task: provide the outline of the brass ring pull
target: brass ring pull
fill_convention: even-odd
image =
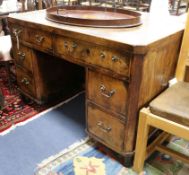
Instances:
[[[44,37],[39,35],[35,35],[36,41],[38,43],[42,43],[42,42],[44,39]]]
[[[19,39],[19,35],[22,31],[22,29],[14,28],[13,29],[13,34],[15,35],[16,39],[17,48],[19,51],[20,47],[20,44],[19,41],[20,43]]]
[[[115,62],[116,62],[120,60],[120,58],[116,56],[112,56],[112,61]]]
[[[21,81],[22,84],[29,85],[30,83],[28,79],[24,77]]]
[[[115,93],[117,91],[114,89],[110,91],[107,91],[105,86],[104,85],[100,85],[100,90],[102,95],[108,98],[112,97]]]
[[[64,47],[67,48],[68,48],[68,44],[66,40],[64,43]]]
[[[73,50],[74,49],[77,48],[77,43],[74,42],[72,45]]]
[[[100,58],[103,59],[107,56],[106,55],[105,52],[100,52]]]
[[[19,58],[20,61],[24,61],[25,57],[25,53],[20,51],[16,54],[18,54]]]
[[[109,127],[104,126],[104,125],[100,120],[98,123],[97,121],[97,126],[104,132],[109,133],[112,129],[113,128]]]
[[[22,29],[17,28],[13,28],[13,33],[16,37],[17,36],[22,32]]]
[[[77,44],[73,42],[71,47],[69,48],[68,49],[68,50],[70,53],[75,52],[73,51],[77,48]]]

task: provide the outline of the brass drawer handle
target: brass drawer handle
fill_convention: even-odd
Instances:
[[[22,29],[17,28],[13,28],[13,33],[16,37],[17,36],[22,32]]]
[[[104,125],[100,120],[99,122],[98,120],[97,125],[103,132],[109,133],[112,129],[113,128],[109,127],[104,126]]]
[[[18,51],[20,48],[19,34],[22,32],[22,29],[17,28],[13,28],[13,34],[14,34],[16,38],[16,43]]]
[[[68,45],[67,41],[64,41],[64,47],[67,48],[68,48]]]
[[[64,46],[68,51],[69,52],[73,52],[74,50],[75,49],[76,49],[78,45],[76,44],[78,43],[73,42],[71,46],[69,48],[68,46],[68,42],[66,41],[64,41]]]
[[[74,42],[73,41],[72,45],[68,50],[70,53],[75,52],[73,51],[77,48],[77,44]]]
[[[24,61],[25,57],[25,53],[20,51],[16,54],[18,54],[19,58],[20,61]]]
[[[115,62],[116,62],[120,60],[120,58],[116,56],[112,56],[112,61]]]
[[[44,39],[44,37],[39,35],[35,35],[36,42],[38,43],[42,43],[42,42]]]
[[[100,52],[100,58],[103,59],[107,56],[106,55],[105,52]]]
[[[28,79],[24,77],[21,81],[22,84],[29,85],[30,83]]]
[[[77,48],[77,43],[73,42],[72,45],[73,50],[74,49]]]
[[[100,85],[100,90],[102,95],[108,98],[112,97],[115,93],[117,91],[114,89],[110,91],[107,91],[105,86],[104,85]]]

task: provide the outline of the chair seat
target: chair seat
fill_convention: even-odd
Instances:
[[[150,111],[154,114],[168,119],[178,123],[182,124],[186,126],[189,126],[189,83],[183,82],[179,82],[174,85],[170,87],[153,100],[150,104]]]

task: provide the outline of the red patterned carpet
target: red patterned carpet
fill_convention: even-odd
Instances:
[[[34,116],[40,112],[46,109],[46,107],[41,105],[39,105],[32,101],[27,102],[27,104],[23,101],[18,92],[16,88],[16,84],[14,84],[12,95],[10,92],[8,86],[7,78],[5,69],[2,67],[0,67],[0,88],[2,93],[4,97],[4,105],[2,109],[0,111],[0,132],[4,131],[14,125],[18,123],[26,120]]]

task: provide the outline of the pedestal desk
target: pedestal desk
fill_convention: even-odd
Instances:
[[[143,15],[143,24],[139,26],[131,28],[121,28],[113,29],[81,27],[65,25],[52,22],[45,19],[45,10],[37,11],[11,15],[8,19],[13,43],[13,53],[15,58],[18,84],[21,92],[39,102],[44,102],[58,92],[66,92],[75,87],[85,79],[86,95],[86,111],[87,131],[89,135],[126,158],[126,166],[133,155],[135,143],[138,110],[168,86],[168,81],[174,76],[184,25],[175,17],[166,18],[162,19],[154,18],[146,14]]]

